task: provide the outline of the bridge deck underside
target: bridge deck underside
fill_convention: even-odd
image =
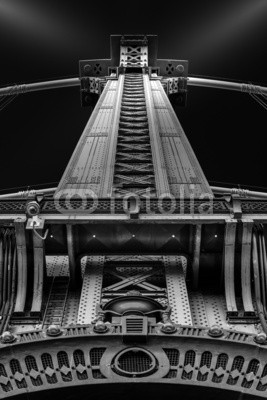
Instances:
[[[69,262],[67,256],[46,256],[47,281],[46,294],[43,306],[43,321],[42,326],[46,327],[51,324],[58,324],[62,326],[90,323],[93,315],[95,315],[96,297],[100,295],[99,289],[91,294],[92,296],[88,299],[83,293],[80,288],[72,290],[68,287],[69,275]],[[227,311],[225,297],[221,294],[210,293],[206,290],[197,290],[199,291],[186,290],[187,293],[181,294],[182,302],[177,300],[177,306],[172,302],[176,299],[169,299],[174,310],[171,318],[175,320],[175,312],[177,308],[180,309],[179,317],[181,325],[190,325],[202,327],[208,327],[214,325],[237,332],[245,332],[255,334],[257,330],[254,324],[246,324],[244,323],[232,324],[227,320]],[[81,267],[83,279],[83,286],[85,290],[88,286],[87,279],[102,280],[102,261],[105,257],[92,257],[84,256],[81,261]],[[33,330],[36,325],[16,323],[14,320],[12,328],[15,333],[24,332]],[[156,256],[148,256],[142,258],[144,261],[154,263],[161,261],[164,257]],[[186,259],[180,256],[180,260],[184,265],[184,283],[186,275]],[[124,257],[114,257],[107,257],[106,260],[113,259],[119,263]],[[128,256],[129,260],[138,260],[137,256]],[[99,276],[96,274],[95,267],[99,264]],[[140,290],[140,286],[143,286],[138,282],[135,289]],[[190,318],[182,316],[187,314],[191,316]],[[85,312],[87,305],[89,311]],[[184,302],[186,298],[186,305]]]

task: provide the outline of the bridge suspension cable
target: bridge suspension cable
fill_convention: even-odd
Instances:
[[[228,90],[233,91],[237,91],[254,95],[267,95],[267,87],[263,86],[256,85],[249,83],[245,83],[235,82],[213,79],[209,79],[190,76],[187,82],[189,86],[194,86]],[[37,91],[47,90],[67,87],[80,86],[80,77],[71,78],[40,82],[34,83],[15,85],[5,87],[0,89],[0,97],[10,96]]]

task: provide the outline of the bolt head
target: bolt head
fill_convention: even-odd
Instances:
[[[83,70],[84,68],[84,73],[90,73],[92,69],[92,66],[89,64],[84,65],[84,66]]]
[[[172,323],[168,322],[168,323],[163,324],[161,328],[161,331],[166,334],[171,334],[176,332],[177,330],[177,328]]]
[[[55,325],[51,324],[53,325],[51,325],[47,328],[46,332],[48,336],[58,336],[62,334],[62,332],[59,326]]]
[[[15,335],[13,334],[9,331],[5,331],[1,336],[1,342],[4,344],[13,343],[16,339]]]
[[[36,201],[32,201],[28,203],[26,207],[26,211],[29,216],[33,216],[38,215],[40,211],[40,207],[38,203]]]
[[[180,64],[176,66],[176,70],[180,73],[183,73],[184,71],[184,66]]]
[[[97,321],[94,327],[95,328],[93,328],[96,333],[106,333],[108,331],[108,327],[106,325],[103,321]]]
[[[258,344],[267,344],[267,335],[263,332],[258,333],[254,338],[254,341]]]
[[[212,325],[214,326],[211,326],[208,332],[208,335],[212,337],[221,337],[223,335],[223,331],[221,327],[217,325]]]

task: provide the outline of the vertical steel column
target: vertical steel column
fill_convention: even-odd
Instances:
[[[45,256],[44,241],[40,238],[33,232],[33,246],[34,268],[34,275],[33,292],[33,296],[31,310],[31,315],[36,316],[41,316],[41,312],[43,292],[44,275],[45,261]],[[38,232],[42,237],[42,230],[38,230]]]
[[[200,253],[201,239],[202,225],[196,225],[195,227],[194,225],[193,236],[193,254],[192,263],[193,283],[193,289],[195,290],[198,288],[199,274]]]
[[[224,266],[225,288],[225,292],[227,311],[229,313],[237,313],[237,308],[235,294],[235,282],[234,278],[235,256],[236,229],[236,220],[227,220],[225,225],[224,248]]]
[[[151,87],[151,83],[149,79],[148,75],[144,75],[143,78],[147,111],[148,122],[149,126],[150,141],[153,161],[153,163],[157,193],[158,197],[162,196],[166,196],[170,194],[170,190],[165,161],[163,153],[162,145],[160,135],[159,128],[155,111],[155,107],[152,94]]]
[[[17,292],[15,306],[14,310],[14,314],[23,314],[25,306],[27,290],[27,255],[26,240],[25,223],[25,219],[18,219],[14,222],[16,234],[17,256],[18,267],[17,282]]]
[[[68,249],[69,267],[70,280],[70,284],[69,288],[71,289],[75,289],[80,284],[81,278],[81,272],[80,263],[77,262],[74,241],[74,226],[69,224],[66,225],[67,233],[67,245]]]
[[[243,220],[242,244],[241,253],[241,274],[242,296],[243,304],[245,313],[254,313],[254,309],[252,301],[251,282],[251,272],[250,274],[251,266],[251,254],[252,238],[253,220],[246,219],[248,220]]]
[[[4,234],[3,236],[4,231],[4,229],[1,233],[0,231],[0,310],[1,310],[3,302],[3,279],[4,261]]]
[[[107,149],[105,157],[104,172],[101,187],[100,193],[100,197],[112,197],[112,191],[114,174],[114,170],[116,154],[117,139],[118,135],[121,106],[122,98],[124,83],[124,75],[120,75],[118,81],[115,100],[116,99],[115,103],[113,107],[112,121],[112,125],[108,135]]]

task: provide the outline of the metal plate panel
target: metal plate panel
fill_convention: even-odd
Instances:
[[[164,195],[169,194],[170,190],[168,182],[165,162],[163,154],[162,145],[160,138],[158,121],[156,115],[153,96],[151,88],[151,83],[148,76],[144,75],[143,79],[145,92],[146,101],[147,113],[149,128],[150,140],[153,162],[155,178],[157,193],[158,197]]]
[[[229,324],[226,318],[227,314],[227,308],[225,299],[223,295],[219,295],[205,294],[198,291],[190,291],[189,296],[190,306],[192,314],[192,320],[194,325],[204,327],[209,327],[215,325],[227,330],[239,332],[244,332],[253,334],[257,334],[257,327],[253,324]]]
[[[184,270],[183,268],[182,257],[163,257],[165,267],[167,288],[169,304],[172,309],[171,315],[171,319],[174,323],[184,325],[192,325],[192,322],[190,306],[188,296]]]
[[[163,151],[170,185],[171,193],[177,197],[180,197],[179,185],[184,185],[184,196],[188,198],[190,194],[194,194],[195,197],[199,197],[202,194],[208,194],[212,197],[212,192],[195,155],[189,143],[178,119],[168,98],[160,81],[151,81],[151,91],[153,99],[156,117],[162,142]]]
[[[242,242],[241,257],[241,276],[242,294],[243,304],[245,312],[254,312],[254,309],[252,299],[251,276],[251,252],[252,238],[253,220],[247,220],[243,222]]]
[[[236,222],[227,221],[225,227],[224,250],[224,267],[225,289],[225,295],[227,307],[227,312],[237,312],[236,298],[235,293],[235,255],[236,233]]]
[[[119,97],[118,90],[119,85],[117,80],[108,81],[104,90],[91,116],[79,141],[67,167],[56,192],[56,196],[63,192],[73,195],[77,194],[81,195],[85,195],[85,189],[90,189],[97,195],[99,195],[107,175],[106,168],[110,168],[106,164],[107,154],[110,150],[110,143],[114,138],[114,119],[120,109],[118,101]]]
[[[74,325],[77,324],[77,320],[79,307],[80,299],[80,291],[74,292],[69,291],[66,302],[63,319],[62,324],[62,326]]]
[[[96,315],[96,306],[100,303],[102,286],[103,275],[104,257],[100,256],[98,257],[87,257],[87,263],[85,269],[82,288],[77,321],[78,324],[89,324],[95,319]]]
[[[47,276],[65,276],[65,277],[69,276],[69,267],[68,256],[46,256],[46,264]]]

